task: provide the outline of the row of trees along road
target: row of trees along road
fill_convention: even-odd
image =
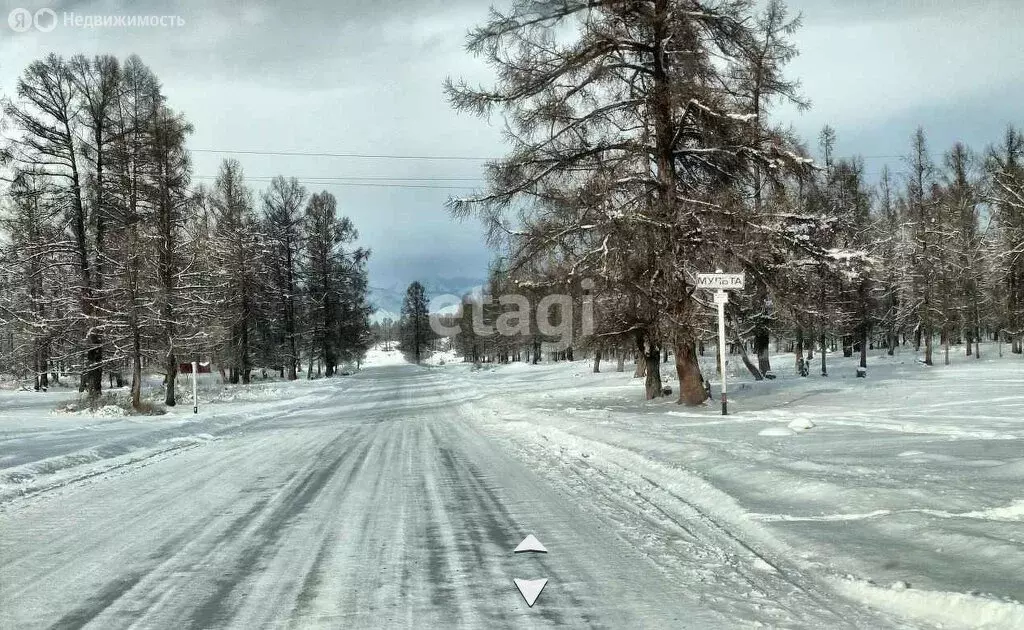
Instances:
[[[193,128],[168,106],[157,77],[135,55],[123,61],[110,56],[64,58],[52,55],[30,64],[18,81],[16,98],[3,101],[10,141],[3,147],[6,193],[2,199],[2,250],[0,254],[0,358],[6,370],[34,375],[36,387],[44,387],[64,369],[80,370],[80,387],[95,397],[102,391],[104,370],[120,379],[126,368],[131,374],[132,403],[139,408],[144,365],[165,375],[165,404],[174,405],[177,362],[212,356],[227,381],[248,383],[254,366],[272,367],[293,380],[304,362],[311,377],[314,363],[331,375],[340,363],[359,361],[369,344],[366,269],[368,251],[353,246],[358,233],[348,219],[338,216],[335,198],[326,192],[310,195],[297,180],[279,177],[256,199],[236,161],[225,160],[212,187],[192,186],[192,169],[185,143]]]
[[[659,356],[672,349],[683,403],[700,404],[706,395],[697,359],[705,341],[715,338],[708,295],[694,289],[694,274],[719,268],[747,273],[747,287],[728,307],[729,334],[751,373],[759,380],[771,371],[769,353],[772,336],[796,353],[796,367],[819,351],[822,374],[827,374],[826,350],[839,343],[848,357],[858,350],[865,368],[868,346],[923,345],[923,362],[933,364],[936,339],[947,358],[950,345],[961,342],[977,356],[982,338],[1006,340],[1020,354],[1024,322],[1024,138],[1011,127],[1002,141],[978,154],[958,143],[933,163],[923,130],[913,133],[903,172],[883,171],[876,186],[867,181],[862,158],[837,158],[837,132],[826,126],[817,142],[823,161],[812,163],[807,147],[771,118],[772,107],[784,102],[799,109],[808,105],[783,69],[798,52],[789,39],[799,25],[780,0],[771,0],[756,14],[752,2],[705,3],[694,0],[520,0],[469,34],[468,48],[494,68],[498,81],[488,89],[449,80],[445,89],[455,109],[483,116],[502,113],[508,122],[509,154],[485,166],[489,189],[477,196],[449,200],[455,217],[482,217],[489,241],[507,262],[491,280],[491,291],[538,295],[559,292],[582,298],[581,281],[593,280],[595,334],[575,342],[596,353],[635,348],[649,398],[662,394]],[[503,361],[538,343],[536,335],[520,340],[472,339],[463,345]]]

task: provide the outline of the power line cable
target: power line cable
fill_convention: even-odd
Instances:
[[[324,181],[300,180],[314,185],[335,186],[352,186],[386,188],[426,189],[447,190],[473,190],[473,186],[450,186],[423,184],[370,182],[350,181]],[[260,178],[256,177],[246,177],[245,180],[264,183],[272,181],[271,177]],[[192,179],[215,180],[217,176],[210,176],[194,175]]]
[[[345,153],[302,151],[268,150],[238,150],[199,148],[188,149],[197,153],[235,154],[246,155],[293,156],[298,157],[329,157],[367,159],[422,160],[452,160],[475,161],[489,161],[503,159],[499,157],[462,156],[456,155],[413,155],[391,154]],[[897,159],[906,157],[902,155],[859,155],[864,159]]]
[[[287,156],[352,158],[367,159],[421,160],[451,160],[474,161],[488,161],[496,158],[467,156],[413,155],[381,154],[315,152],[301,151],[255,150],[229,150],[198,148],[189,151],[200,153]]]

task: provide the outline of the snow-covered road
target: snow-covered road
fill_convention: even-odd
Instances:
[[[7,628],[53,628],[468,627],[592,626],[613,628],[729,626],[728,621],[701,606],[682,584],[673,583],[607,527],[567,501],[527,468],[478,434],[464,416],[474,397],[437,371],[389,365],[341,381],[317,399],[225,427],[212,439],[153,455],[78,482],[5,503],[0,514],[0,626]],[[549,578],[537,606],[528,609],[512,583],[517,578]],[[550,553],[512,555],[512,549],[527,533],[537,534]],[[96,446],[125,439],[125,431],[95,431]],[[51,444],[55,438],[44,432],[36,437]]]
[[[573,366],[522,366],[497,375],[460,366],[377,365],[349,378],[289,384],[260,399],[208,406],[197,420],[182,412],[151,419],[58,417],[17,420],[19,407],[4,418],[6,431],[0,431],[0,475],[25,474],[30,492],[7,494],[0,503],[0,628],[370,628],[391,627],[818,628],[930,627],[929,617],[892,609],[888,589],[836,578],[843,559],[824,569],[818,554],[861,546],[876,554],[860,528],[847,529],[845,543],[812,526],[801,534],[813,543],[805,550],[772,524],[823,524],[795,514],[808,500],[827,503],[814,484],[837,480],[840,469],[800,463],[750,440],[750,426],[781,423],[768,412],[745,418],[740,401],[736,418],[722,425],[711,409],[680,413],[677,406],[637,406],[627,375],[593,375],[589,387],[565,387]],[[514,586],[513,578],[549,580],[536,605],[529,609]],[[548,554],[512,554],[515,546],[531,532],[549,549]],[[857,455],[865,442],[839,443],[850,471],[873,454]],[[988,620],[1015,619],[1014,604],[996,602]],[[965,619],[988,613],[965,594]],[[784,470],[808,484],[786,491]],[[861,495],[843,490],[843,502],[860,509]],[[745,471],[758,488],[735,485]],[[917,458],[901,444],[900,461]],[[782,514],[778,495],[792,502]],[[951,605],[948,598],[918,606]]]

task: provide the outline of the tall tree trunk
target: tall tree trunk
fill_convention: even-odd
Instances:
[[[292,334],[289,339],[289,356],[285,368],[285,377],[289,380],[297,380],[298,364],[297,355],[298,351],[296,339],[294,334]]]
[[[758,370],[762,376],[771,370],[769,354],[770,348],[770,332],[766,326],[760,326],[757,330],[754,338],[758,360]]]
[[[854,347],[854,340],[853,335],[848,334],[844,334],[842,338],[843,354],[844,358],[848,358],[853,356]]]
[[[741,355],[741,359],[745,366],[756,381],[760,381],[764,380],[764,376],[757,367],[751,360],[747,352],[745,345],[739,337],[738,333],[735,333],[735,345],[739,348]]]
[[[163,278],[163,284],[161,312],[163,323],[164,342],[166,347],[165,364],[165,405],[171,407],[176,406],[176,392],[177,360],[174,347],[175,333],[175,326],[172,318],[173,312],[171,300],[174,284],[173,274],[168,263],[161,274]]]
[[[133,324],[132,339],[132,358],[131,356],[132,365],[131,402],[133,409],[139,410],[141,405],[142,368],[141,355],[141,343],[139,327]]]
[[[645,359],[645,336],[642,330],[636,330],[634,333],[634,339],[636,347],[635,354],[635,362],[636,366],[634,374],[634,378],[640,378],[645,376],[647,367]]]
[[[602,357],[601,349],[599,348],[595,350],[593,369],[594,374],[600,372],[600,364]]]
[[[820,335],[820,350],[821,372],[822,377],[828,377],[826,360],[827,348],[827,339],[824,330]]]
[[[656,342],[648,341],[646,351],[643,358],[646,365],[645,384],[645,393],[648,400],[663,396],[660,365],[661,354],[659,345]]]
[[[242,369],[240,325],[236,324],[232,326],[232,364],[229,370],[230,380],[231,385],[240,383],[240,377]]]
[[[617,361],[616,368],[616,372],[624,372],[625,354],[621,347],[616,349],[616,355]]]
[[[40,375],[41,375],[39,340],[35,338],[32,343],[33,347],[33,358],[32,362],[33,378],[34,391],[40,391],[42,387]]]
[[[103,312],[103,297],[105,286],[105,270],[106,202],[103,194],[104,184],[104,171],[103,150],[97,149],[96,157],[95,187],[97,192],[95,202],[95,255],[93,265],[93,279],[95,290],[93,297],[95,312]],[[90,392],[94,391],[98,393],[102,386],[102,370],[104,351],[99,326],[94,325],[91,329],[89,337],[90,347],[89,354],[90,364],[97,366],[92,375],[95,380],[94,386],[90,386]],[[95,139],[97,148],[104,146],[102,132],[97,132]]]
[[[325,356],[323,357],[324,365],[324,373],[326,377],[332,377],[335,373],[335,365],[337,361],[337,358],[332,348],[328,347],[325,352]],[[417,354],[417,365],[419,362],[419,347],[417,346],[416,356]],[[319,366],[318,368],[318,374],[319,372]]]
[[[242,347],[241,356],[241,383],[247,385],[251,383],[251,372],[252,368],[249,356],[249,333],[247,325],[243,325],[241,332]]]
[[[286,244],[286,255],[288,294],[286,301],[286,333],[288,337],[288,344],[289,353],[286,364],[286,377],[289,381],[297,379],[296,312],[294,301],[294,297],[296,290],[294,274],[294,262],[291,241]]]
[[[677,341],[674,350],[676,367],[680,390],[678,404],[700,405],[708,398],[704,385],[704,380],[701,374],[696,352],[696,344],[692,341]]]
[[[49,342],[44,340],[42,346],[40,363],[43,369],[41,376],[41,384],[44,390],[50,385],[49,375],[52,374],[54,384],[59,384],[59,371],[50,359],[49,354]]]
[[[860,327],[860,348],[859,367],[866,369],[867,365],[868,337],[868,328],[866,324],[862,324]]]
[[[975,360],[980,359],[980,351],[981,331],[980,326],[976,323],[980,321],[980,315],[977,311],[977,304],[975,304],[975,341],[976,339],[975,348]]]
[[[641,378],[645,376],[646,372],[646,363],[643,357],[643,352],[638,352],[635,360],[636,366],[633,378]]]
[[[160,314],[163,326],[163,338],[166,349],[165,358],[165,406],[172,407],[176,405],[176,395],[177,359],[175,355],[175,335],[176,331],[174,302],[177,290],[175,252],[177,245],[175,229],[175,213],[172,198],[172,185],[170,181],[173,176],[170,155],[173,143],[171,129],[175,124],[164,116],[157,123],[160,179],[159,184],[158,226],[159,226],[158,259],[160,285]]]
[[[177,371],[176,356],[174,352],[173,347],[169,347],[168,352],[165,358],[166,383],[165,392],[165,405],[174,407],[176,404],[176,383]]]
[[[802,375],[801,370],[804,360],[804,337],[803,328],[797,327],[796,331],[795,352],[794,350],[795,358],[795,363],[796,375],[800,376]]]

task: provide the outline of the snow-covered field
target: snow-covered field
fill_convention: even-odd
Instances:
[[[730,416],[721,417],[716,403],[694,409],[642,398],[642,385],[607,361],[596,375],[588,362],[473,367],[443,355],[420,367],[405,364],[396,352],[373,351],[360,374],[328,380],[260,383],[244,389],[204,383],[200,414],[193,416],[189,400],[165,416],[127,417],[53,411],[75,394],[0,391],[0,628],[85,627],[480,627],[737,628],[1024,627],[1024,359],[996,356],[992,346],[981,361],[954,356],[954,366],[923,367],[907,351],[893,358],[870,354],[868,379],[854,379],[853,361],[829,356],[830,377],[792,377],[791,356],[774,357],[778,380],[753,384],[739,370],[731,376]],[[511,579],[550,579],[534,608],[527,608]],[[530,532],[543,542],[550,553],[527,558],[510,552]]]

